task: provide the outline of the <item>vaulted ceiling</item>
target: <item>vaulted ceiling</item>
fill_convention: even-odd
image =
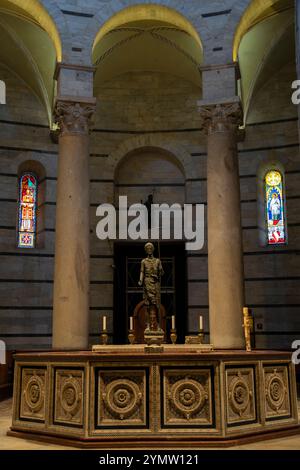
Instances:
[[[2,45],[0,49],[0,62],[17,74],[38,97],[45,107],[47,111],[49,123],[51,123],[52,115],[52,106],[54,95],[54,82],[53,78],[56,64],[56,60],[61,51],[58,34],[54,25],[49,16],[39,3],[34,7],[35,1],[0,0],[0,44]]]
[[[245,29],[243,37],[236,37],[236,41],[239,41],[237,52],[237,56],[241,72],[241,81],[240,92],[244,108],[245,122],[247,121],[247,117],[252,101],[259,90],[286,65],[290,63],[295,63],[295,42],[294,5],[292,1],[288,0],[279,0],[277,1],[265,1],[265,9],[252,9],[252,16],[248,16],[249,23],[246,22],[247,14],[247,10],[236,32],[241,31],[241,24]],[[264,2],[259,3],[261,8]],[[258,2],[254,1],[252,6]],[[290,87],[291,83],[286,86]]]
[[[154,9],[151,5],[141,5],[123,10],[104,25],[99,32],[95,40],[93,54],[93,61],[97,68],[95,83],[96,87],[117,76],[130,71],[141,72],[152,71],[168,73],[191,82],[201,87],[201,75],[199,69],[203,59],[202,46],[199,36],[191,24],[183,17],[173,10],[158,6]]]

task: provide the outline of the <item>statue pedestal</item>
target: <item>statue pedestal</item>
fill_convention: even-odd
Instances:
[[[162,345],[152,344],[150,345],[145,345],[144,350],[145,353],[163,353],[164,351],[164,347]]]
[[[143,350],[147,353],[151,352],[156,353],[162,353],[164,350],[164,346],[163,348],[162,344],[164,340],[164,332],[161,328],[154,330],[152,330],[148,328],[146,328],[144,334],[144,338],[146,345]]]
[[[200,344],[164,345],[164,352],[159,354],[144,353],[144,345],[131,345],[121,346],[105,345],[95,346],[92,351],[19,353],[15,355],[13,421],[9,435],[53,442],[72,446],[103,449],[189,449],[204,446],[229,446],[244,442],[294,434],[300,432],[297,406],[295,372],[290,353],[267,351],[208,351]]]

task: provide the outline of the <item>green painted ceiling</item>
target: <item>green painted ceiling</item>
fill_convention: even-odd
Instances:
[[[105,82],[115,77],[131,71],[140,72],[151,71],[167,73],[187,80],[201,87],[201,76],[198,68],[202,61],[202,51],[195,39],[186,32],[168,23],[154,20],[145,20],[125,24],[107,33],[94,48],[93,62],[98,66],[95,81],[96,89]]]
[[[241,73],[241,95],[244,107],[245,115],[245,122],[247,119],[247,114],[253,98],[256,92],[264,84],[286,64],[295,60],[295,38],[294,11],[293,7],[273,14],[254,26],[243,38],[240,44],[238,56]]]
[[[46,32],[31,18],[23,13],[17,6],[10,6],[9,9],[4,9],[6,2],[2,0],[0,11],[0,43],[5,46],[0,48],[0,61],[4,64],[20,77],[31,89],[35,93],[46,108],[49,122],[51,124],[52,107],[54,92],[54,82],[53,78],[56,62],[56,56],[55,49],[51,40]]]

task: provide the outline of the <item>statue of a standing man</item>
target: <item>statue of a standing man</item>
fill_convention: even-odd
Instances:
[[[142,260],[140,273],[139,286],[143,286],[143,294],[148,313],[147,326],[146,330],[156,331],[161,330],[160,325],[160,301],[161,303],[160,295],[161,277],[164,273],[160,259],[153,257],[154,250],[154,246],[151,242],[145,243],[145,250],[147,257]]]

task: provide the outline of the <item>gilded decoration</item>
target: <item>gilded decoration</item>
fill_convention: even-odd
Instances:
[[[255,393],[254,370],[251,368],[245,368],[239,369],[226,369],[227,411],[227,421],[229,425],[240,422],[247,422],[256,420],[255,399]]]
[[[283,366],[277,367],[264,367],[265,387],[265,398],[266,414],[266,418],[275,418],[285,416],[290,416],[291,412],[289,394],[288,371],[287,367]]]
[[[61,369],[55,371],[55,401],[54,421],[56,424],[63,423],[78,425],[83,425],[83,398],[84,376],[84,371],[59,370]]]
[[[146,407],[147,399],[146,392],[147,386],[146,381],[147,379],[145,370],[135,371],[115,371],[99,371],[98,380],[98,426],[146,426],[147,422],[147,412]]]
[[[20,419],[29,419],[43,421],[45,420],[45,393],[46,371],[45,369],[31,369],[23,368],[21,375],[21,386],[22,394],[21,392],[20,413]]]
[[[213,423],[212,399],[211,370],[196,370],[164,370],[163,374],[164,392],[163,401],[164,399],[164,425],[180,425],[184,424],[185,426],[206,425],[211,426]]]

